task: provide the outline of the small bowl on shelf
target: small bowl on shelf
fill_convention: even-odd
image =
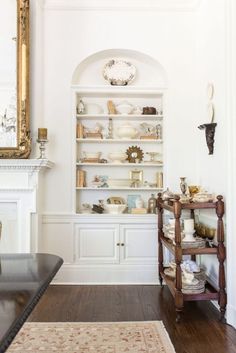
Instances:
[[[124,212],[126,210],[127,206],[126,204],[104,204],[104,208],[107,213],[110,214],[120,214]]]
[[[137,129],[130,124],[128,123],[124,123],[124,124],[118,127],[117,130],[117,134],[120,139],[132,139],[136,137],[138,133]]]
[[[121,151],[116,151],[118,152],[112,152],[108,154],[108,158],[113,162],[111,163],[121,163],[127,159],[127,157],[126,153],[125,153]]]
[[[122,101],[122,102],[116,105],[116,110],[118,114],[125,115],[131,114],[131,112],[132,112],[134,108],[133,105],[132,105],[126,101]]]

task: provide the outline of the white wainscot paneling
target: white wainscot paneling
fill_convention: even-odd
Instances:
[[[41,234],[39,236],[39,252],[55,254],[63,258],[64,263],[72,263],[74,259],[73,232],[73,224],[64,222],[66,223],[44,223],[43,225]]]
[[[119,239],[119,225],[99,224],[92,225],[76,225],[76,262],[85,264],[100,263],[119,263],[119,256],[117,244]]]
[[[141,264],[139,263],[150,264],[157,264],[157,250],[158,246],[157,237],[157,226],[154,225],[130,224],[127,225],[121,225],[121,244],[124,244],[121,254],[121,262],[135,264],[133,263]]]
[[[2,230],[1,228],[0,247],[0,253],[17,253],[20,245],[19,244],[19,239],[17,236],[17,203],[15,202],[1,202],[0,205],[0,218],[1,224]]]
[[[56,214],[52,215],[44,215],[42,233],[40,239],[40,251],[57,254],[64,259],[64,264],[53,280],[54,284],[158,284],[157,261],[158,244],[157,241],[157,219],[156,215],[89,215],[79,215]]]

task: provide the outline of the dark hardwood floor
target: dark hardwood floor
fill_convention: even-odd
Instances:
[[[37,321],[41,322],[54,321],[88,322],[105,321],[139,321],[162,320],[168,332],[177,353],[236,353],[236,330],[228,325],[223,324],[218,321],[219,313],[210,302],[192,302],[186,303],[184,312],[181,323],[177,324],[175,321],[175,313],[173,299],[167,287],[162,288],[159,286],[136,286],[50,286],[30,316],[28,321]]]

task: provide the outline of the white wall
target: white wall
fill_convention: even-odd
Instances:
[[[221,192],[225,197],[230,184],[226,182],[229,169],[228,153],[229,149],[229,129],[226,93],[227,60],[225,11],[231,0],[202,0],[198,9],[191,5],[199,1],[182,1],[186,6],[177,6],[182,2],[157,1],[157,6],[148,8],[145,1],[131,4],[123,1],[120,9],[118,2],[114,11],[111,4],[101,10],[97,1],[95,12],[85,5],[80,9],[78,4],[84,2],[77,0],[47,0],[44,10],[38,5],[42,2],[38,0],[32,6],[32,33],[35,41],[32,48],[32,114],[32,134],[35,139],[37,126],[46,126],[49,130],[48,157],[57,164],[45,180],[44,198],[44,213],[72,213],[73,200],[72,179],[73,179],[71,142],[73,137],[71,128],[72,96],[70,87],[73,73],[78,64],[88,56],[99,51],[114,48],[132,49],[151,56],[162,64],[168,75],[167,113],[165,119],[165,129],[166,135],[165,148],[166,152],[165,159],[167,177],[166,184],[172,189],[179,190],[179,176],[188,176],[188,184],[199,183],[210,191]],[[208,156],[204,132],[197,129],[198,124],[207,122],[206,105],[206,87],[208,82],[213,82],[215,89],[214,97],[216,130],[214,155]],[[214,267],[210,270],[213,275],[217,273]],[[232,298],[231,307],[236,307]],[[235,288],[231,284],[231,292]]]
[[[215,135],[214,154],[209,156],[205,136],[205,131],[198,131],[199,146],[196,160],[197,166],[197,175],[198,183],[211,192],[216,192],[225,196],[227,188],[227,157],[227,139],[226,100],[225,92],[226,92],[226,74],[225,70],[226,66],[225,31],[226,31],[225,20],[225,8],[223,0],[203,0],[197,14],[197,26],[198,32],[197,41],[198,99],[198,107],[197,126],[203,123],[210,123],[207,106],[209,102],[207,95],[207,87],[208,83],[212,83],[214,87],[214,93],[212,101],[214,105],[214,109],[215,115],[214,120],[217,124]],[[217,284],[218,278],[218,263],[216,255],[212,263],[212,256],[202,256],[202,262]],[[201,221],[216,228],[216,221],[215,212],[213,211],[201,211]]]
[[[223,221],[227,224],[226,231],[227,259],[227,288],[228,296],[227,319],[230,324],[236,326],[236,303],[235,296],[236,290],[233,270],[236,264],[234,251],[235,249],[235,208],[234,204],[235,196],[235,135],[235,79],[236,75],[235,66],[235,41],[236,31],[234,27],[236,11],[234,0],[203,0],[199,9],[197,21],[198,34],[197,38],[198,68],[199,75],[198,86],[199,117],[196,124],[207,122],[206,106],[208,101],[206,95],[206,91],[207,83],[212,82],[215,90],[213,101],[215,109],[215,121],[217,124],[215,138],[215,146],[214,155],[211,156],[207,155],[207,148],[204,142],[204,132],[199,132],[199,140],[200,140],[197,158],[197,173],[199,182],[205,186],[208,190],[220,193],[225,197],[226,203],[226,214]],[[216,258],[213,264],[210,257],[203,257],[202,262],[206,267],[213,278],[217,281],[218,277],[218,262]],[[214,226],[215,220],[214,213],[205,212],[201,214],[202,220]]]
[[[214,88],[213,102],[215,109],[215,122],[217,123],[215,139],[214,155],[208,155],[208,151],[205,139],[205,132],[198,130],[198,137],[199,145],[197,158],[199,182],[211,192],[219,192],[225,195],[226,191],[226,183],[222,182],[226,180],[227,150],[227,139],[226,106],[226,47],[225,0],[203,0],[197,14],[197,57],[198,83],[198,106],[197,125],[204,123],[211,123],[207,114],[207,105],[209,101],[207,98],[206,89],[209,82],[213,82]]]
[[[165,128],[168,133],[166,156],[168,178],[167,182],[170,187],[178,189],[179,179],[183,174],[188,176],[190,180],[194,181],[195,171],[195,146],[193,142],[196,134],[195,128],[192,122],[194,118],[195,95],[194,91],[196,86],[195,81],[195,14],[191,12],[179,11],[175,12],[157,11],[137,11],[134,4],[134,11],[121,10],[116,12],[111,10],[97,11],[61,10],[51,8],[44,10],[43,25],[44,40],[43,59],[44,68],[42,77],[43,93],[43,119],[41,123],[49,129],[49,135],[48,156],[57,164],[45,181],[44,209],[46,213],[72,212],[72,156],[71,143],[72,139],[71,122],[72,116],[71,89],[70,89],[73,71],[82,60],[93,53],[110,48],[125,48],[140,51],[149,55],[156,59],[164,66],[169,79],[167,113]],[[192,144],[186,149],[185,147],[188,142]],[[36,107],[37,111],[37,103],[35,98]]]

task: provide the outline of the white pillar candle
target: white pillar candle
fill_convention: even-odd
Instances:
[[[190,232],[194,231],[194,220],[192,219],[184,219],[184,231],[186,232]]]

